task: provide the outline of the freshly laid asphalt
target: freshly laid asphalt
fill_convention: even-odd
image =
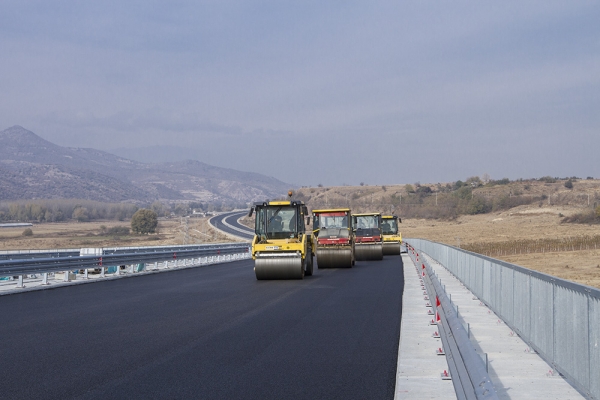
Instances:
[[[223,231],[229,234],[246,239],[251,240],[254,235],[254,231],[247,227],[238,223],[238,219],[249,213],[246,211],[241,212],[239,211],[222,214],[214,217],[209,220],[212,225],[219,230]],[[234,229],[230,228],[231,225],[232,226],[238,229]],[[225,222],[230,226],[225,225],[224,221]]]
[[[314,276],[297,281],[256,281],[250,260],[99,283],[32,292],[0,297],[0,380],[0,398],[14,399],[73,398],[97,398],[308,399],[392,399],[394,395],[404,279],[401,256],[386,256],[382,262],[359,262],[351,269],[315,270]]]

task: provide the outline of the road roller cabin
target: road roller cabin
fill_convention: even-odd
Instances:
[[[313,210],[313,230],[314,240],[316,247],[317,265],[319,269],[328,268],[351,268],[354,264],[355,259],[354,244],[354,233],[352,227],[352,216],[349,208],[338,209]]]

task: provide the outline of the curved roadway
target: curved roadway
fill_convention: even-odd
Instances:
[[[298,281],[256,281],[253,271],[253,260],[247,260],[126,279],[4,296],[0,297],[2,353],[0,397],[13,399],[50,398],[103,398],[310,399],[393,399],[399,338],[403,284],[401,256],[387,256],[381,262],[358,262],[354,268],[315,270],[315,275]]]
[[[209,219],[209,223],[217,229],[229,234],[243,239],[250,240],[253,238],[255,231],[239,223],[238,219],[248,214],[248,211],[235,211],[218,215]]]

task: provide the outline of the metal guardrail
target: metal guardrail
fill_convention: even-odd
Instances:
[[[29,259],[38,258],[48,258],[61,257],[78,256],[80,253],[80,249],[53,249],[51,250],[28,250],[6,251],[0,251],[0,261],[3,260]]]
[[[429,297],[431,305],[436,308],[435,319],[432,323],[437,323],[453,385],[458,399],[472,400],[497,400],[498,396],[487,372],[486,366],[471,344],[468,333],[460,321],[457,312],[433,270],[422,254],[420,255],[407,243],[408,255],[413,261],[418,270]]]
[[[249,251],[248,244],[242,243],[228,244],[184,246],[170,246],[115,248],[103,249],[103,254],[99,255],[74,255],[64,256],[63,252],[53,258],[51,253],[43,253],[46,257],[24,259],[20,258],[6,260],[0,260],[0,277],[11,276],[21,276],[29,274],[97,268],[132,264],[157,262],[222,255],[244,253]],[[19,252],[19,256],[24,255]]]
[[[446,245],[422,239],[405,239],[413,246],[444,265],[451,272],[472,292],[493,311],[559,373],[563,375],[578,390],[591,399],[600,399],[600,290],[571,282],[509,263]]]

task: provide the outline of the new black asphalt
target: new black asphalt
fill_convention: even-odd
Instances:
[[[353,269],[315,270],[314,276],[296,281],[256,281],[250,260],[110,281],[0,297],[0,383],[0,398],[15,399],[115,398],[267,399],[392,399],[394,395],[403,285],[401,256],[390,256],[379,262],[357,262]]]
[[[216,228],[227,233],[240,237],[251,240],[254,236],[254,231],[247,227],[238,223],[238,219],[247,214],[247,211],[241,212],[237,211],[233,212],[224,214],[214,217],[210,219],[210,223]],[[228,224],[237,228],[237,230],[225,225],[224,220]],[[241,233],[240,229],[246,231]]]

